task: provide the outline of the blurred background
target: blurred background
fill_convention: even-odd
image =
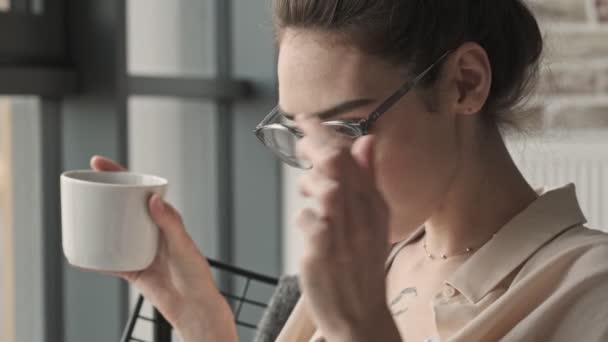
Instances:
[[[157,174],[170,179],[169,199],[183,214],[186,226],[203,252],[212,258],[271,276],[296,272],[301,240],[290,222],[296,210],[306,204],[298,195],[294,186],[298,171],[281,166],[252,135],[253,128],[277,102],[275,69],[270,0],[0,0],[0,342],[46,342],[117,341],[124,327],[136,293],[122,281],[105,276],[80,272],[66,265],[61,250],[61,229],[59,211],[59,175],[63,170],[88,168],[89,158],[96,153],[116,159],[134,171]],[[539,88],[528,104],[521,130],[509,131],[508,142],[515,158],[534,186],[558,186],[574,181],[591,228],[608,228],[608,0],[530,0],[546,35],[547,47]],[[150,341],[151,327],[143,324],[135,328],[139,338]],[[251,339],[251,331],[240,331],[243,340]],[[248,313],[254,321],[262,312],[258,310]]]

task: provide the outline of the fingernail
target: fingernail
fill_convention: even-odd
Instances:
[[[152,206],[155,208],[153,209],[159,213],[161,213],[165,210],[165,206],[163,201],[160,195],[158,194],[154,194],[152,200]]]

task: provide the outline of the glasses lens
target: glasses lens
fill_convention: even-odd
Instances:
[[[362,135],[361,132],[349,125],[341,123],[335,123],[329,122],[324,124],[338,133],[346,136],[352,138],[356,138]]]
[[[263,128],[260,132],[260,136],[263,140],[266,146],[270,148],[273,152],[285,162],[290,165],[299,168],[307,169],[311,168],[310,163],[304,160],[299,160],[296,156],[296,144],[299,139],[297,135],[287,129],[287,128],[274,126],[276,127],[269,127]]]

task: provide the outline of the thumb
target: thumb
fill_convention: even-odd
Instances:
[[[154,194],[149,201],[149,209],[151,216],[160,229],[167,243],[169,249],[175,249],[179,250],[187,246],[192,241],[185,229],[181,216],[177,210],[163,200],[159,194]]]
[[[368,135],[356,139],[351,149],[351,153],[356,162],[358,166],[367,171],[369,176],[374,177],[374,163],[375,137],[372,135]]]

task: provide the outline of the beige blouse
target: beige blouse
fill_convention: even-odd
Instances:
[[[474,254],[447,279],[443,288],[432,301],[435,321],[441,341],[590,341],[608,341],[608,234],[588,229],[583,226],[586,221],[577,201],[574,184],[543,193],[539,198],[502,228],[492,240]],[[315,333],[314,325],[301,298],[278,338],[279,342],[317,341],[321,332]],[[421,228],[408,239],[394,246],[386,264],[388,270],[396,254],[425,231]]]

